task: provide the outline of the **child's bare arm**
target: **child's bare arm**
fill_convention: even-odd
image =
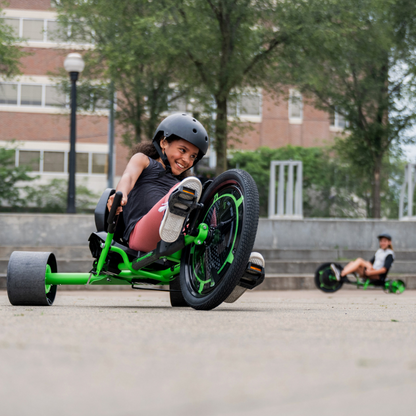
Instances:
[[[127,202],[127,197],[130,192],[133,188],[137,180],[143,171],[149,164],[149,160],[147,156],[141,153],[136,153],[130,160],[117,186],[116,191],[120,191],[124,194],[121,202],[121,206],[125,206]],[[109,197],[107,204],[108,209],[110,210],[114,199],[114,195]],[[118,207],[117,214],[118,214],[122,211],[122,207]]]

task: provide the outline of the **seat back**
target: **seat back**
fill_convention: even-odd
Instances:
[[[109,197],[115,193],[115,189],[107,188],[103,193],[100,198],[95,209],[94,214],[97,233],[102,231],[107,232],[108,228],[107,219],[108,221],[109,212],[107,206],[107,202]],[[123,236],[125,229],[125,225],[123,217],[123,212],[117,217],[117,224],[113,239],[115,241],[124,245],[128,245],[123,240]]]
[[[107,188],[103,193],[100,198],[95,209],[94,214],[96,228],[98,233],[99,232],[103,231],[107,232],[107,228],[108,226],[107,221],[109,213],[107,206],[107,202],[109,197],[115,193],[115,189]]]

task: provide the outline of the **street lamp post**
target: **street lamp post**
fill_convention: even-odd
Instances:
[[[76,82],[80,73],[83,71],[85,65],[81,55],[78,53],[69,53],[64,62],[65,70],[69,73],[72,85],[71,88],[71,112],[70,135],[69,169],[68,193],[67,202],[67,213],[76,213],[75,198],[76,190],[75,183],[76,161],[75,145],[76,141]]]

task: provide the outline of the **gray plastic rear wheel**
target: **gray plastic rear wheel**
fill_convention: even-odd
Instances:
[[[20,305],[37,306],[51,306],[55,298],[57,289],[57,285],[45,285],[45,274],[47,270],[54,273],[57,273],[57,265],[55,255],[49,252],[31,252],[17,251],[12,253],[8,264],[7,275],[7,292],[10,303],[16,306]]]

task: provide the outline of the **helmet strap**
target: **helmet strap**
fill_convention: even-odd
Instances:
[[[153,141],[153,144],[157,151],[165,167],[165,172],[160,175],[161,177],[164,174],[172,173],[171,167],[169,163],[168,159],[166,155],[163,151],[160,146],[160,143],[157,141]]]

